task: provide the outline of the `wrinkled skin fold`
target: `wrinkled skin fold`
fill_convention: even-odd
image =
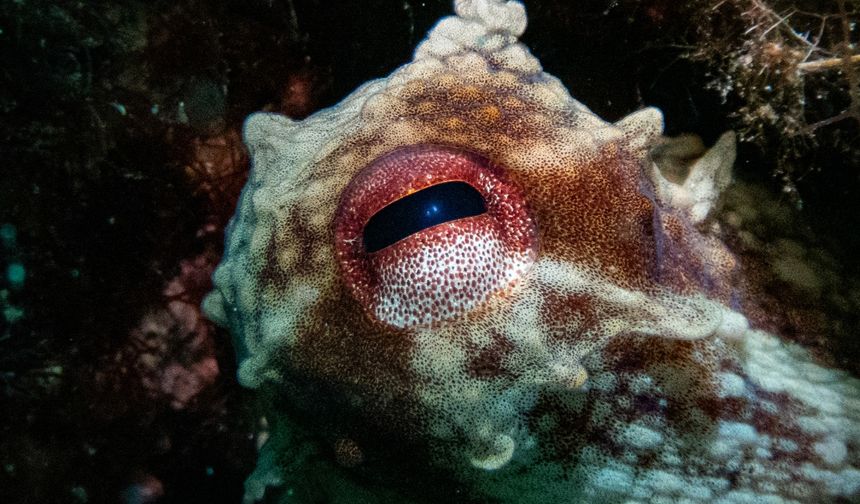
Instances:
[[[245,138],[253,158],[253,170],[227,234],[225,254],[204,307],[211,318],[231,330],[239,356],[239,381],[269,396],[272,436],[247,484],[247,501],[262,497],[267,486],[282,486],[293,500],[324,498],[331,502],[817,502],[857,499],[860,492],[860,384],[846,373],[820,366],[802,349],[752,327],[737,306],[737,267],[734,257],[710,230],[707,217],[730,180],[735,138],[725,134],[680,183],[665,179],[647,154],[662,132],[662,116],[648,108],[611,125],[572,98],[517,39],[527,24],[523,5],[514,1],[457,0],[456,15],[441,20],[415,52],[414,60],[386,78],[366,83],[338,105],[299,122],[274,114],[253,114],[246,123]],[[467,182],[486,200],[487,212],[427,228],[371,254],[362,246],[361,228],[381,207],[424,188],[449,181]],[[308,444],[315,446],[315,482],[303,483],[295,470]]]

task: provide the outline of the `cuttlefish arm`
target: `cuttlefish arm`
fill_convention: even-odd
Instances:
[[[455,2],[456,15],[441,20],[417,49],[413,61],[383,79],[366,83],[336,106],[297,122],[276,114],[254,114],[246,122],[245,135],[254,167],[227,235],[225,253],[205,306],[208,315],[232,331],[239,356],[239,381],[271,396],[275,431],[247,485],[252,499],[268,484],[301,485],[289,454],[305,453],[294,433],[301,431],[332,446],[331,458],[365,478],[354,480],[317,460],[319,478],[352,483],[326,486],[330,501],[353,502],[360,481],[391,487],[399,503],[408,498],[496,500],[500,502],[634,502],[638,501],[817,502],[856,497],[860,491],[860,383],[845,373],[817,365],[805,351],[751,326],[735,307],[737,270],[733,254],[716,238],[700,231],[729,181],[735,140],[726,135],[677,182],[664,177],[648,155],[663,130],[658,110],[645,109],[611,125],[572,98],[518,40],[526,25],[525,8],[517,1],[463,0]],[[421,216],[448,204],[455,213],[430,222]]]

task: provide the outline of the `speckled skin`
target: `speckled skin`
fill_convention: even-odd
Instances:
[[[666,180],[647,154],[663,129],[660,112],[649,108],[613,124],[607,124],[569,96],[516,39],[525,28],[525,11],[517,1],[457,0],[457,15],[440,21],[416,51],[414,61],[385,78],[365,84],[337,106],[297,123],[272,113],[253,115],[244,132],[254,161],[253,170],[227,234],[226,251],[205,307],[211,318],[231,328],[239,352],[239,381],[272,397],[273,438],[263,449],[257,470],[248,480],[248,501],[260,497],[267,485],[286,484],[285,502],[308,500],[289,461],[304,452],[294,433],[301,431],[323,446],[316,476],[324,498],[334,502],[825,502],[856,499],[860,490],[860,383],[844,373],[816,365],[805,351],[751,327],[735,306],[735,259],[718,239],[705,233],[708,213],[729,181],[734,154],[733,136],[725,135],[680,184]],[[356,243],[362,220],[419,182],[391,182],[383,199],[360,197],[375,163],[405,149],[425,149],[431,159],[403,169],[436,182],[480,176],[480,168],[452,179],[450,152],[491,164],[504,182],[477,188],[487,197],[503,195],[517,210],[440,224],[369,256]],[[415,317],[379,309],[379,299],[396,290],[398,305],[446,299],[447,309],[420,309]],[[472,286],[473,296],[460,294],[457,278]]]

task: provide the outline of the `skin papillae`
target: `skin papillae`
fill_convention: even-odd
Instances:
[[[647,154],[662,132],[662,116],[648,108],[611,125],[574,100],[517,39],[527,22],[520,2],[457,0],[456,15],[441,20],[415,52],[414,60],[386,78],[366,83],[338,105],[299,122],[274,114],[255,114],[246,122],[245,137],[253,158],[253,170],[227,234],[225,253],[205,308],[210,317],[231,330],[239,356],[239,381],[268,397],[271,436],[246,487],[249,502],[264,495],[267,486],[281,486],[285,502],[846,502],[860,496],[860,383],[846,373],[819,365],[805,350],[752,326],[738,308],[736,259],[714,235],[707,216],[730,179],[735,139],[728,133],[679,180],[667,180]],[[370,254],[361,247],[361,226],[384,205],[430,185],[452,180],[470,183],[487,199],[487,213],[437,225]]]

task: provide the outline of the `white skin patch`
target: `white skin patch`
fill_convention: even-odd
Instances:
[[[511,256],[505,252],[493,230],[485,230],[479,233],[461,233],[444,240],[411,250],[408,256],[401,256],[395,264],[383,266],[379,272],[379,282],[383,287],[376,302],[377,317],[399,328],[429,323],[435,320],[449,319],[454,315],[463,313],[485,301],[489,295],[506,287],[518,276],[517,272],[525,269],[530,261],[524,256]]]

